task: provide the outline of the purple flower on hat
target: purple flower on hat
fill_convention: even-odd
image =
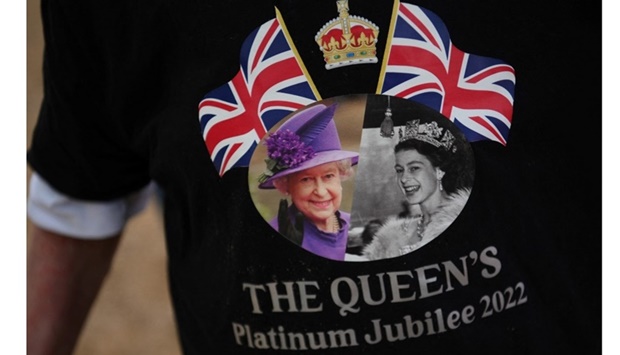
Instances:
[[[280,176],[284,176],[323,164],[334,162],[348,158],[352,158],[352,165],[357,163],[358,153],[342,150],[336,125],[333,119],[337,107],[336,103],[329,106],[318,104],[296,113],[279,127],[275,133],[269,135],[263,144],[267,147],[266,170],[258,177],[260,189],[274,189],[273,179]]]
[[[300,136],[290,130],[285,130],[276,132],[272,134],[266,139],[265,144],[267,147],[267,154],[268,158],[264,160],[267,164],[267,171],[262,174],[259,178],[260,183],[264,181],[275,174],[289,168],[293,168],[306,161],[313,158],[316,155],[312,147],[302,142]]]

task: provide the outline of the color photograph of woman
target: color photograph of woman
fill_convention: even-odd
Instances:
[[[342,209],[343,199],[347,199],[349,207],[351,197],[346,198],[343,188],[343,183],[352,179],[359,155],[357,151],[343,149],[334,117],[340,105],[336,103],[318,104],[297,112],[263,140],[262,144],[266,150],[266,157],[263,161],[262,171],[257,180],[259,190],[269,190],[278,195],[277,212],[270,209],[277,214],[267,220],[274,229],[295,244],[312,253],[329,259],[341,261],[347,259],[348,234],[350,227],[350,214]],[[357,143],[361,129],[361,115],[357,120]]]

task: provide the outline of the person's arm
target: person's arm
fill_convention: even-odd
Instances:
[[[56,355],[71,354],[74,348],[85,320],[96,296],[109,269],[120,238],[120,234],[108,239],[98,240],[83,240],[60,235],[33,225],[31,244],[28,254],[27,269],[27,354],[32,355],[52,354]]]

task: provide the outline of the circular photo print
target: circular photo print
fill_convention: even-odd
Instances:
[[[417,250],[441,235],[459,215],[467,202],[474,180],[474,162],[471,148],[461,132],[450,120],[428,107],[403,99],[382,95],[355,95],[327,99],[301,109],[288,116],[271,129],[253,153],[249,170],[249,187],[254,204],[261,215],[280,235],[304,250],[327,259],[343,261],[370,261],[402,256]]]

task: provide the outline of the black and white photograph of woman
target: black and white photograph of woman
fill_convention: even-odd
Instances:
[[[453,123],[436,111],[406,100],[387,96],[368,96],[366,114],[360,149],[360,164],[358,168],[352,213],[352,223],[360,234],[372,230],[372,237],[367,232],[359,251],[365,260],[376,260],[397,257],[415,251],[433,240],[446,230],[462,211],[469,197],[474,177],[474,163],[471,148],[461,132]]]

